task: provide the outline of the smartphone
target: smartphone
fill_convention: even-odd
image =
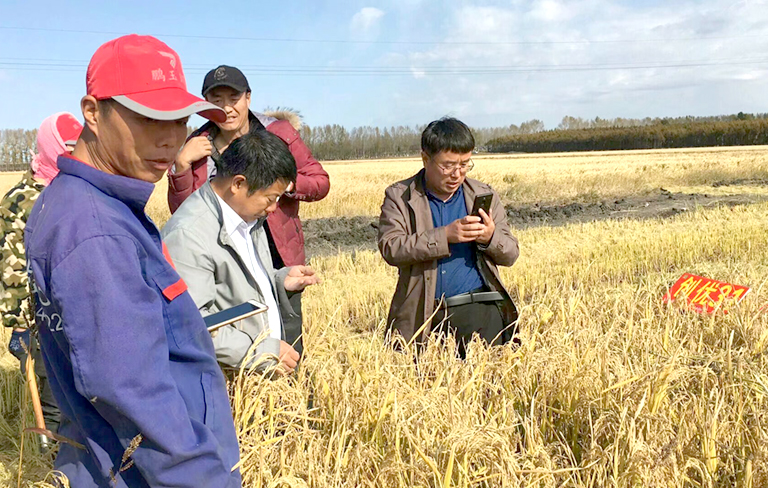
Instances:
[[[263,312],[267,311],[268,307],[264,304],[258,302],[254,300],[249,301],[228,309],[204,317],[205,324],[209,332],[213,332],[222,327]]]
[[[473,216],[480,216],[479,211],[482,208],[488,216],[491,216],[491,206],[493,197],[493,193],[483,193],[475,196],[474,200],[473,207],[471,214]]]

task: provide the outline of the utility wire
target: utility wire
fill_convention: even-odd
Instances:
[[[420,41],[416,40],[404,41],[368,40],[319,39],[267,37],[212,36],[208,35],[164,34],[152,34],[156,37],[163,38],[176,38],[210,40],[297,43],[328,44],[366,44],[401,45],[547,45],[570,44],[600,44],[623,43],[659,43],[716,40],[768,38],[768,34],[729,36],[682,37],[660,38],[612,39],[583,39],[561,40],[526,41]],[[9,30],[26,31],[119,36],[127,34],[127,32],[89,30],[60,29],[34,27],[0,26],[0,30]]]
[[[580,72],[591,71],[608,71],[691,68],[730,66],[761,65],[768,63],[768,57],[749,60],[724,60],[708,62],[678,62],[670,63],[567,65],[518,66],[460,67],[316,67],[270,66],[246,67],[240,68],[245,74],[260,76],[331,76],[342,77],[371,76],[422,76],[500,75],[522,73]],[[35,63],[13,62],[0,60],[0,68],[10,70],[56,72],[84,72],[87,64],[43,63]],[[210,69],[192,67],[184,69],[187,74],[206,74]]]
[[[603,67],[614,68],[628,65],[640,67],[655,67],[660,65],[697,64],[712,64],[718,62],[734,63],[765,62],[768,58],[763,55],[758,57],[747,57],[736,59],[732,57],[697,59],[682,59],[662,61],[645,61],[593,63],[545,65],[516,65],[468,66],[464,65],[456,66],[419,65],[399,66],[385,66],[303,65],[237,65],[239,69],[298,71],[404,71],[418,70],[433,71],[463,71],[517,69],[582,68]],[[0,65],[19,66],[63,67],[86,68],[88,64],[88,60],[69,60],[54,58],[16,58],[0,57]],[[201,69],[210,70],[214,65],[210,63],[183,63],[186,72]]]

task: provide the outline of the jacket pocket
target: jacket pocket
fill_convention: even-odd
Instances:
[[[215,404],[213,392],[213,382],[214,380],[213,373],[203,373],[201,376],[201,384],[203,393],[204,407],[204,416],[203,420],[205,425],[210,427],[215,425]]]
[[[173,338],[173,342],[179,347],[191,339],[202,333],[207,332],[204,322],[196,305],[187,291],[187,285],[173,269],[169,267],[154,275],[152,279],[164,298],[163,312],[166,330],[166,334]]]

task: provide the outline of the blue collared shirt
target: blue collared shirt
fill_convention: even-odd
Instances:
[[[154,185],[127,177],[107,174],[76,160],[62,156],[58,160],[60,173],[39,197],[25,229],[27,256],[36,299],[36,322],[51,389],[62,412],[61,435],[85,446],[84,451],[62,442],[55,464],[76,487],[212,486],[233,488],[241,486],[240,471],[231,469],[239,462],[239,449],[224,378],[216,360],[213,345],[202,318],[183,281],[165,257],[159,231],[143,211]],[[121,458],[132,440],[142,436],[127,468]]]
[[[455,244],[449,244],[450,256],[439,260],[438,264],[435,299],[439,299],[443,296],[449,297],[476,290],[484,286],[484,282],[477,268],[474,243],[459,243]],[[451,198],[445,202],[433,195],[430,191],[426,190],[432,216],[433,224],[435,228],[446,226],[458,219],[468,216],[462,185]]]

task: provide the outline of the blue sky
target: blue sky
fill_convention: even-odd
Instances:
[[[0,29],[0,128],[34,128],[49,114],[65,109],[78,115],[88,60],[100,44],[122,33],[153,34],[170,45],[181,57],[190,91],[198,94],[205,71],[223,63],[243,67],[253,89],[252,108],[287,106],[300,110],[309,125],[337,123],[350,127],[361,125],[416,125],[450,113],[475,126],[499,126],[539,117],[551,129],[566,115],[593,118],[698,115],[768,111],[768,1],[736,0],[617,1],[591,0],[485,1],[481,0],[433,1],[411,0],[326,2],[200,1],[67,2],[2,0]]]

